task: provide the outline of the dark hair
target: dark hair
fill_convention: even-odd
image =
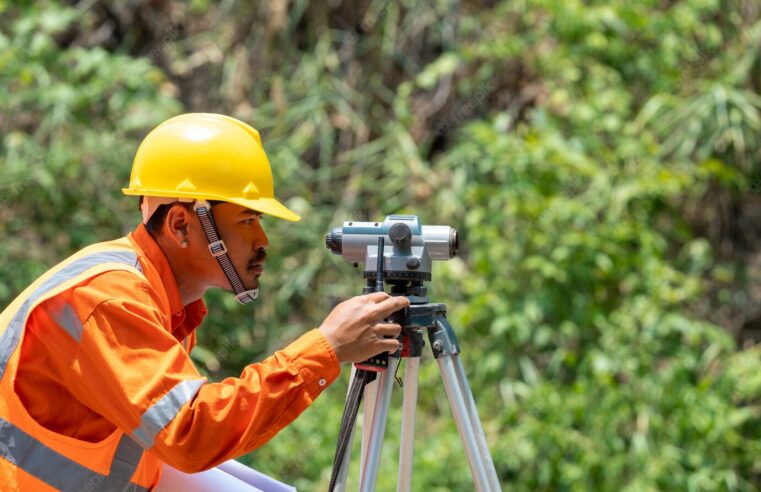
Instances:
[[[154,237],[160,235],[163,224],[170,209],[176,204],[181,205],[187,209],[191,208],[193,204],[188,202],[178,202],[180,201],[160,205],[153,214],[145,225],[146,230]],[[211,206],[221,203],[221,201],[211,200],[209,202]],[[141,195],[139,205],[142,205],[143,198]]]
[[[174,202],[173,203],[160,205],[153,214],[145,225],[146,230],[154,237],[160,235],[162,231],[163,224],[170,209],[175,205],[180,205],[188,209],[191,207],[192,203]]]

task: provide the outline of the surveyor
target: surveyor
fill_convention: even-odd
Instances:
[[[269,242],[259,219],[265,215],[296,222],[300,218],[275,198],[271,168],[257,130],[236,119],[216,114],[184,114],[168,120],[151,131],[138,148],[126,194],[139,197],[142,223],[124,238],[87,247],[48,271],[16,298],[0,317],[0,480],[3,490],[150,490],[158,483],[163,463],[188,473],[205,470],[259,447],[296,418],[338,376],[341,362],[357,362],[384,351],[397,351],[400,326],[382,321],[409,303],[405,298],[378,293],[356,297],[338,305],[320,325],[262,362],[246,366],[239,377],[213,383],[200,376],[189,356],[196,339],[195,331],[207,313],[202,297],[209,288],[227,289],[243,304],[255,301]]]

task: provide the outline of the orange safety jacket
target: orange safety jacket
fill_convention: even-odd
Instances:
[[[297,417],[339,375],[340,368],[334,351],[319,330],[312,330],[262,362],[247,366],[240,377],[209,384],[197,371],[188,356],[196,338],[193,331],[206,313],[202,300],[183,307],[177,286],[164,254],[142,225],[126,238],[87,247],[50,270],[24,291],[0,315],[0,489],[5,490],[151,490],[159,481],[163,462],[186,472],[201,471],[246,453],[263,444]]]

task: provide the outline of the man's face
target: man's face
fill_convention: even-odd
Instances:
[[[259,288],[259,278],[263,271],[263,264],[266,257],[265,251],[268,246],[268,239],[260,223],[261,213],[230,203],[220,203],[212,207],[214,217],[220,236],[227,248],[229,257],[237,270],[246,288],[250,289]],[[209,259],[216,263],[213,285],[232,291],[229,281],[215,259],[209,255]]]

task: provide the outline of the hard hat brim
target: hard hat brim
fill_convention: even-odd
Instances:
[[[261,198],[256,200],[236,199],[228,199],[223,201],[225,201],[239,205],[249,209],[253,210],[282,219],[293,222],[300,221],[301,217],[286,207],[277,200],[273,198]]]
[[[206,195],[202,197],[195,193],[185,193],[177,191],[163,191],[153,192],[146,190],[135,190],[123,187],[122,191],[125,195],[138,196],[150,196],[173,197],[191,199],[213,200],[233,203],[258,212],[278,218],[293,222],[299,221],[301,217],[286,207],[275,198],[267,198],[249,199],[234,197],[224,197],[212,195]]]

